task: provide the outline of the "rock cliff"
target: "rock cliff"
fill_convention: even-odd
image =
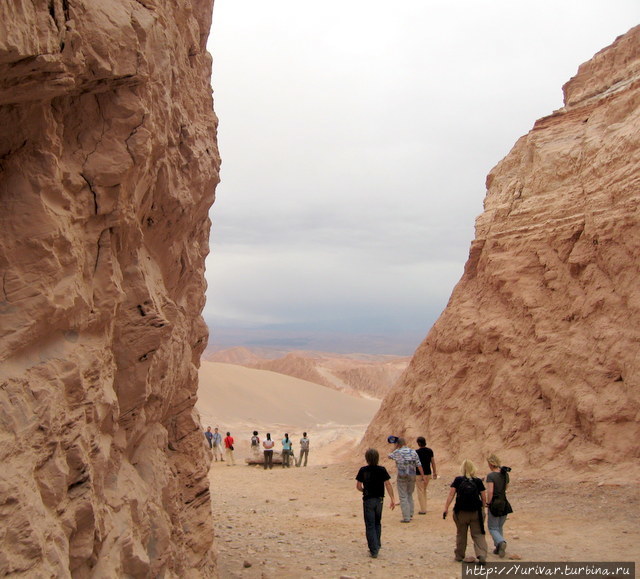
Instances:
[[[0,3],[0,485],[0,573],[35,577],[210,576],[216,572],[211,550],[212,524],[205,452],[195,405],[199,357],[207,342],[207,329],[200,316],[204,301],[204,258],[208,251],[208,210],[213,201],[219,165],[210,83],[211,60],[206,50],[213,0],[104,0],[14,0]]]
[[[636,27],[585,63],[564,88],[564,107],[538,122],[488,175],[484,212],[476,221],[476,234],[464,272],[444,312],[416,352],[405,374],[383,402],[362,443],[380,445],[387,434],[425,435],[441,458],[457,463],[467,456],[483,466],[485,453],[494,451],[519,468],[532,472],[559,467],[558,477],[572,470],[583,474],[610,471],[628,479],[638,474],[640,427],[640,136],[640,27]]]

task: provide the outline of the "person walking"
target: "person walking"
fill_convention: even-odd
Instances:
[[[408,524],[412,519],[414,514],[414,503],[413,496],[416,480],[416,471],[425,480],[424,472],[418,455],[415,450],[411,449],[407,446],[404,438],[393,437],[389,437],[388,441],[395,443],[396,449],[387,456],[395,461],[397,466],[397,476],[396,483],[398,491],[400,505],[403,517],[401,521]]]
[[[303,436],[300,440],[300,451],[299,458],[297,466],[299,467],[302,466],[302,460],[304,455],[304,467],[306,467],[308,458],[310,442],[306,432],[303,432]]]
[[[218,427],[215,427],[212,439],[213,450],[213,454],[215,461],[218,461],[218,455],[221,461],[224,461],[222,453],[222,437],[219,431]]]
[[[488,506],[487,519],[487,523],[488,529],[492,537],[495,547],[493,553],[498,555],[501,559],[505,557],[507,543],[504,538],[503,527],[508,515],[513,512],[512,508],[506,496],[506,490],[510,479],[508,474],[511,470],[509,467],[501,465],[501,461],[494,453],[488,457],[487,462],[491,472],[486,476],[486,501]]]
[[[282,467],[285,468],[285,467],[290,468],[290,459],[292,452],[292,443],[289,438],[288,433],[285,433],[284,437],[282,440]]]
[[[378,465],[380,455],[376,449],[370,448],[365,453],[365,458],[367,465],[360,468],[356,477],[356,489],[363,493],[363,512],[366,538],[371,557],[376,558],[381,547],[381,522],[385,492],[385,487],[390,497],[390,509],[395,509],[395,502],[393,488],[390,482],[390,476],[385,467]]]
[[[446,501],[442,518],[446,518],[450,504],[455,496],[456,500],[453,511],[453,518],[457,528],[455,553],[455,561],[464,561],[467,543],[467,530],[471,534],[478,563],[485,564],[487,556],[487,546],[483,521],[483,508],[486,504],[486,492],[482,480],[476,477],[476,467],[469,459],[463,461],[461,469],[462,475],[455,478],[450,487],[450,491]]]
[[[434,481],[437,477],[436,465],[432,449],[426,446],[426,439],[421,436],[416,439],[419,448],[416,451],[420,459],[421,465],[423,469],[425,477],[416,478],[416,492],[418,499],[420,509],[418,514],[422,515],[426,515],[427,509],[427,490],[431,475]],[[419,474],[418,469],[415,474]]]
[[[270,433],[266,433],[266,439],[262,442],[263,447],[264,459],[264,469],[266,470],[267,468],[272,469],[273,467],[273,452],[274,442],[271,438]]]
[[[234,439],[228,431],[224,440],[225,450],[225,454],[227,457],[227,462],[228,462],[227,466],[235,466],[234,451]]]

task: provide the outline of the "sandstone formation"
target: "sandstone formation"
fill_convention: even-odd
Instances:
[[[207,329],[200,316],[204,301],[204,258],[208,251],[208,210],[213,201],[219,166],[210,84],[211,60],[204,47],[211,22],[212,0],[13,0],[0,3],[0,416],[0,574],[34,577],[209,577],[216,572],[211,548],[212,526],[206,456],[195,406],[199,357],[207,342]]]
[[[484,212],[476,221],[476,234],[464,272],[451,297],[448,306],[417,351],[405,374],[384,401],[363,442],[380,445],[387,434],[425,435],[440,457],[456,463],[467,456],[484,466],[483,454],[494,450],[519,469],[534,473],[555,467],[558,478],[569,472],[602,473],[629,479],[638,474],[640,427],[640,68],[640,27],[636,27],[593,57],[564,88],[564,107],[538,122],[488,175]]]

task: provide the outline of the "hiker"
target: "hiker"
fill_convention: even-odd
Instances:
[[[400,505],[403,517],[401,522],[408,523],[412,520],[414,513],[414,507],[413,494],[416,482],[416,472],[418,472],[424,482],[426,478],[419,457],[415,450],[409,448],[406,444],[405,438],[390,436],[387,441],[396,444],[396,449],[387,456],[396,462],[397,468],[397,478],[396,482],[398,491]]]
[[[394,509],[396,505],[392,486],[390,482],[390,476],[385,467],[378,465],[380,455],[376,449],[370,448],[365,453],[366,466],[361,467],[356,477],[357,482],[356,487],[363,495],[363,512],[366,537],[371,557],[376,558],[381,547],[381,522],[383,507],[383,502],[386,488],[390,498],[390,509]]]
[[[266,438],[262,443],[264,451],[264,469],[266,470],[267,468],[272,469],[273,467],[273,452],[274,442],[271,438],[270,433],[266,433]]]
[[[470,531],[478,563],[485,564],[487,555],[487,546],[483,521],[483,508],[486,504],[486,496],[485,487],[481,479],[476,477],[476,467],[469,459],[463,461],[461,469],[462,475],[455,478],[451,485],[450,491],[446,501],[442,518],[446,518],[450,504],[455,496],[456,500],[453,511],[453,519],[457,527],[456,546],[454,553],[456,561],[464,561],[467,542],[467,530]]]
[[[304,454],[304,467],[306,467],[307,463],[309,450],[309,446],[310,442],[306,432],[303,432],[303,436],[300,440],[300,450],[299,459],[297,465],[298,467],[302,465],[302,459]]]
[[[218,430],[218,427],[215,427],[212,439],[213,450],[213,454],[215,461],[218,461],[218,454],[220,457],[220,461],[224,461],[222,453],[222,437]]]
[[[227,432],[224,440],[225,450],[225,455],[227,456],[228,462],[227,466],[235,466],[235,461],[233,451],[234,453],[234,440],[230,433],[231,432]]]
[[[285,468],[285,467],[290,468],[290,458],[292,454],[292,443],[289,438],[288,433],[285,433],[284,437],[282,440],[282,467]]]
[[[209,447],[211,450],[213,446],[212,444],[213,434],[209,425],[207,429],[204,434],[207,441],[209,445]]]
[[[253,434],[251,438],[251,450],[256,457],[259,453],[260,440],[258,435],[258,431],[253,431]]]
[[[419,448],[416,451],[420,459],[421,465],[423,469],[425,478],[416,478],[416,492],[419,504],[419,515],[426,515],[427,509],[427,488],[429,484],[431,475],[435,481],[437,478],[436,465],[432,449],[426,446],[426,439],[421,436],[416,439]],[[419,474],[418,470],[416,468],[416,474]]]
[[[486,498],[488,506],[487,519],[487,526],[493,540],[495,549],[493,553],[498,555],[500,558],[504,558],[506,550],[507,544],[503,534],[503,527],[508,515],[513,512],[512,508],[506,496],[506,490],[509,483],[509,474],[510,468],[506,466],[501,466],[500,460],[495,454],[491,454],[487,460],[488,465],[491,471],[486,478],[486,485],[487,489]]]

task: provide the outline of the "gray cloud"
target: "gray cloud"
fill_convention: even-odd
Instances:
[[[467,1],[446,3],[411,0],[391,4],[375,0],[329,0],[320,4],[289,0],[216,2],[209,48],[214,58],[213,79],[215,106],[220,119],[219,142],[223,160],[222,177],[213,211],[212,252],[207,264],[210,289],[204,316],[213,327],[212,342],[278,336],[313,344],[314,334],[326,342],[332,331],[341,334],[341,347],[349,348],[346,333],[358,337],[355,343],[363,346],[366,335],[376,332],[377,348],[419,342],[439,314],[461,274],[474,233],[474,219],[482,210],[485,176],[537,119],[562,106],[561,87],[584,61],[639,21],[640,5],[634,0],[563,2]]]

